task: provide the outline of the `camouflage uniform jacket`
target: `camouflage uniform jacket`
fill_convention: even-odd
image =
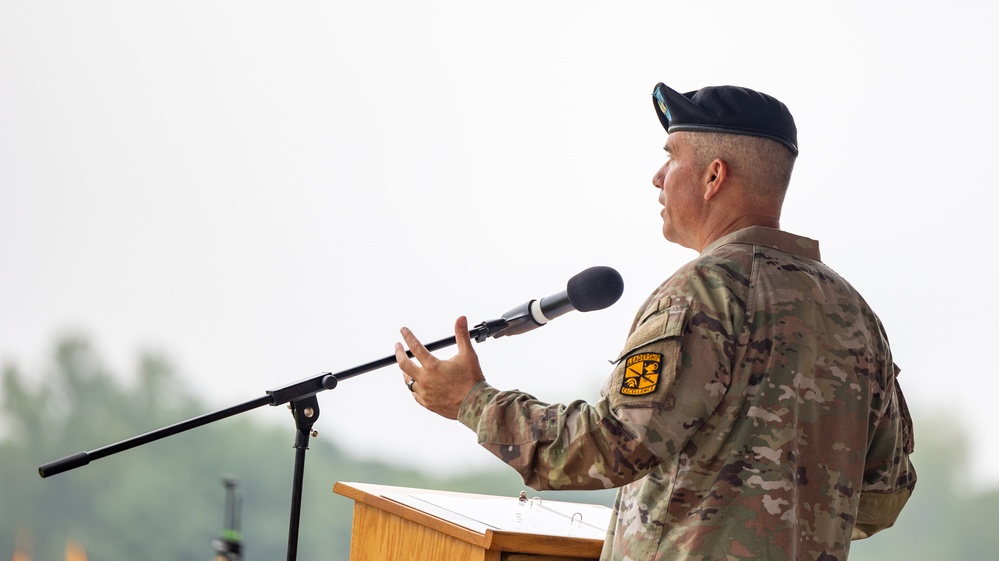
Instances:
[[[908,458],[913,448],[912,426],[882,324],[859,294],[842,278],[819,260],[818,242],[773,229],[754,227],[731,233],[711,245],[658,288],[640,309],[599,402],[548,405],[520,391],[500,391],[483,382],[472,388],[459,411],[459,420],[477,433],[479,442],[515,469],[535,489],[584,489],[620,487],[601,560],[709,560],[728,559],[845,561],[851,541],[892,525],[917,480]]]

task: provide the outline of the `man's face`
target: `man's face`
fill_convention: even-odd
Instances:
[[[701,170],[697,168],[692,147],[685,141],[686,133],[675,133],[669,136],[666,144],[667,160],[653,178],[653,185],[660,190],[659,201],[664,207],[661,212],[663,223],[663,235],[667,240],[696,250],[696,232],[701,219],[704,202],[700,187]]]

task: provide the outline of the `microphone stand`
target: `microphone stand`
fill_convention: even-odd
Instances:
[[[288,403],[296,423],[295,449],[296,453],[293,477],[292,495],[287,548],[287,561],[296,561],[297,555],[302,500],[305,459],[310,437],[319,434],[312,429],[321,412],[316,394],[323,391],[334,389],[340,381],[393,364],[397,361],[393,355],[334,374],[327,372],[267,392],[265,396],[165,427],[87,452],[82,452],[41,465],[38,469],[39,475],[44,478],[84,466],[93,461],[195,428],[267,405],[275,406]],[[507,320],[499,319],[481,323],[469,331],[470,336],[479,344],[508,326]],[[453,336],[424,345],[430,352],[456,344],[457,339]],[[411,351],[407,351],[407,356],[413,357]]]

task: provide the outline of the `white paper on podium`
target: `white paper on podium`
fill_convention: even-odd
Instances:
[[[536,499],[524,501],[515,498],[484,496],[468,496],[427,493],[386,493],[383,497],[404,504],[480,533],[484,533],[488,529],[504,531],[603,540],[611,518],[611,509],[605,506]]]

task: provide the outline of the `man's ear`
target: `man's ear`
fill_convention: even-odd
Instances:
[[[727,179],[728,166],[726,162],[719,158],[714,158],[708,165],[704,173],[704,186],[703,195],[705,200],[710,200],[721,191]]]

